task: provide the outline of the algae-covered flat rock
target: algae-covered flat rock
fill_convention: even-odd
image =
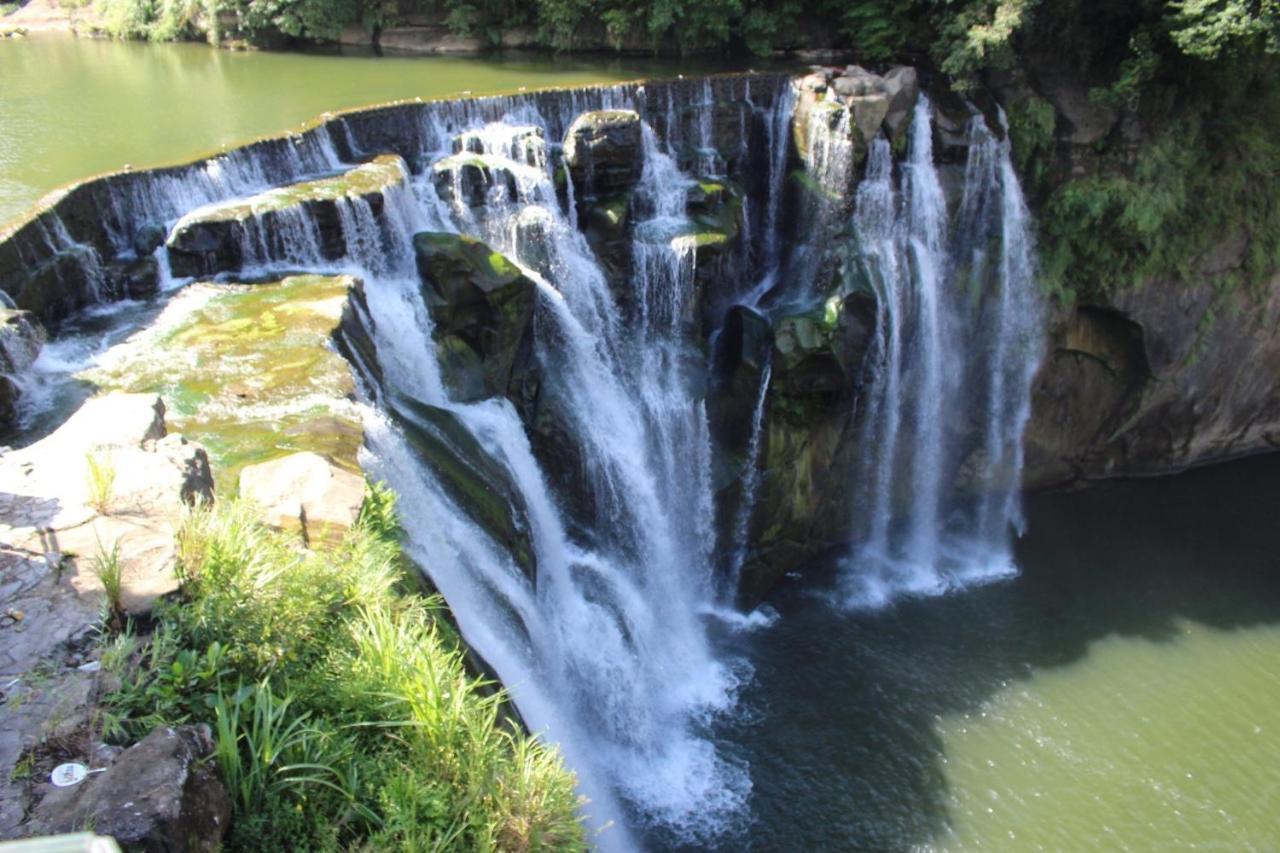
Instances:
[[[354,280],[350,277],[307,275],[259,285],[192,284],[175,297],[153,324],[116,349],[81,377],[102,387],[162,393],[169,404],[169,419],[176,429],[205,445],[219,468],[221,484],[232,487],[239,467],[294,451],[311,451],[328,457],[347,470],[357,470],[356,453],[363,439],[359,417],[351,398],[355,390],[349,366],[330,346]],[[327,429],[310,428],[315,420],[329,424]]]

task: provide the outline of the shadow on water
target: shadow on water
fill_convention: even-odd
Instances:
[[[783,617],[769,630],[722,638],[727,650],[751,661],[756,674],[741,696],[744,716],[719,733],[733,755],[751,764],[753,791],[751,826],[723,841],[723,850],[898,850],[941,841],[948,822],[944,746],[937,733],[938,718],[973,711],[1000,690],[1038,671],[1082,661],[1096,641],[1115,635],[1165,642],[1175,637],[1178,620],[1190,620],[1219,629],[1247,628],[1280,621],[1280,528],[1273,515],[1280,498],[1280,454],[1197,470],[1174,478],[1102,484],[1081,492],[1038,495],[1028,501],[1029,534],[1017,546],[1021,577],[935,599],[908,600],[876,613],[844,614],[795,587],[781,592],[773,603]]]

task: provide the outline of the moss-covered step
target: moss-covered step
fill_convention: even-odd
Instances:
[[[172,428],[205,445],[216,468],[219,488],[232,488],[243,466],[299,451],[315,451],[346,470],[359,471],[356,455],[364,437],[357,409],[351,401],[353,382],[347,362],[330,348],[330,338],[338,326],[354,280],[349,277],[306,275],[254,286],[194,284],[176,295],[153,325],[109,353],[103,362],[78,376],[104,389],[158,393],[167,401]]]
[[[403,160],[395,155],[383,155],[347,171],[306,182],[274,188],[248,198],[233,200],[191,211],[176,223],[166,243],[173,276],[208,276],[239,271],[248,259],[247,251],[261,260],[289,263],[299,251],[316,254],[318,258],[296,259],[333,261],[342,257],[347,249],[339,203],[351,198],[366,201],[375,216],[381,216],[386,190],[405,181],[408,172]]]

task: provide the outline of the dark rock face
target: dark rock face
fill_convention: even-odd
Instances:
[[[1033,416],[1027,430],[1025,483],[1032,487],[1097,477],[1158,474],[1280,447],[1280,392],[1272,366],[1280,364],[1280,345],[1272,331],[1280,321],[1280,279],[1272,281],[1260,297],[1241,290],[1220,294],[1210,274],[1197,283],[1155,283],[1114,294],[1106,305],[1080,305],[1064,310],[1055,322],[1051,347],[1033,388]]]
[[[96,834],[114,837],[123,847],[153,853],[181,853],[218,850],[231,818],[231,802],[211,760],[213,743],[207,727],[184,726],[175,728],[161,727],[122,753],[116,763],[104,773],[93,775],[76,787],[52,790],[35,809],[28,828],[34,835],[75,831],[90,825]]]
[[[30,312],[0,307],[0,427],[12,424],[17,418],[21,389],[14,377],[28,369],[37,358],[47,337],[43,327]]]
[[[44,323],[52,324],[96,300],[99,282],[95,280],[94,273],[99,267],[99,260],[90,248],[74,247],[60,251],[38,265],[27,270],[13,290],[13,300],[18,307],[30,311]]]
[[[710,404],[713,432],[731,453],[741,453],[749,439],[751,417],[766,359],[772,371],[765,403],[760,464],[762,472],[749,536],[752,546],[742,572],[740,601],[748,606],[759,601],[787,571],[843,544],[850,534],[853,519],[846,495],[858,448],[855,401],[861,389],[867,353],[875,332],[875,301],[870,295],[859,292],[829,301],[823,310],[776,317],[770,326],[763,316],[738,307],[726,316],[718,368],[723,379]],[[736,476],[721,496],[722,505],[739,501]],[[727,514],[721,513],[721,537],[728,535]]]

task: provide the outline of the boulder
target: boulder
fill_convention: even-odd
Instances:
[[[0,307],[0,374],[14,375],[28,369],[37,358],[46,340],[46,334],[43,327],[31,312]]]
[[[23,273],[13,287],[12,294],[16,307],[30,311],[44,324],[52,324],[97,300],[100,262],[96,252],[89,247],[77,245],[57,252],[44,261]]]
[[[111,836],[125,848],[170,853],[211,853],[219,849],[231,819],[231,801],[212,760],[213,741],[207,726],[159,727],[138,743],[125,750],[107,771],[89,776],[84,782],[69,788],[52,788],[35,809],[27,828],[34,835],[78,831],[89,825],[97,835]]]
[[[157,260],[149,255],[134,259],[114,261],[107,265],[106,275],[112,293],[122,298],[141,300],[155,296],[159,290],[159,266]]]
[[[335,544],[357,520],[364,498],[365,486],[363,477],[337,467],[317,453],[301,452],[244,468],[240,475],[240,495],[261,507],[263,522],[279,529],[299,532],[307,544]]]
[[[495,159],[482,154],[464,152],[442,159],[432,166],[433,182],[438,196],[445,202],[464,204],[471,207],[481,207],[488,201],[491,188],[503,187],[507,199],[515,199],[517,191],[517,181],[511,170]]]
[[[473,400],[512,393],[531,361],[534,309],[538,287],[515,264],[477,239],[459,234],[425,232],[414,235],[413,242],[424,298],[434,322],[434,334],[443,380],[455,400]]]
[[[580,114],[568,129],[564,143],[564,160],[574,184],[576,193],[580,198],[629,191],[639,179],[642,171],[642,132],[639,114],[630,110],[602,110]]]
[[[167,236],[167,230],[164,225],[152,223],[140,227],[134,235],[133,246],[138,257],[146,257],[152,255],[158,248],[164,244]]]
[[[852,114],[853,123],[859,133],[864,147],[869,145],[879,133],[890,111],[890,100],[888,95],[882,92],[856,96],[846,99]]]
[[[847,67],[843,74],[835,78],[831,85],[837,94],[845,98],[881,94],[887,94],[888,90],[885,79],[866,70],[855,64]]]
[[[892,140],[896,142],[906,131],[910,124],[910,120],[919,95],[919,84],[918,75],[915,68],[908,66],[897,66],[889,71],[884,77],[885,87],[889,100],[888,112],[884,120],[884,124]]]

